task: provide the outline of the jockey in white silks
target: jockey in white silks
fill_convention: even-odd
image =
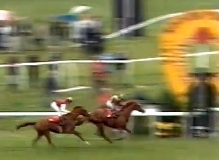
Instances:
[[[124,102],[124,98],[123,94],[119,94],[121,95],[113,95],[106,103],[107,108],[111,109],[114,113],[112,114],[114,114],[119,111],[120,111],[122,106],[123,106],[122,102]],[[122,131],[115,129],[111,130],[113,131],[116,137],[119,136],[125,137],[127,133],[125,132],[127,131]]]
[[[120,111],[120,110],[123,105],[122,106],[123,98],[124,97],[121,93],[120,95],[113,95],[106,103],[107,108],[108,108],[114,111]]]
[[[61,115],[71,112],[66,109],[70,104],[71,104],[73,100],[72,101],[72,97],[69,97],[64,100],[56,100],[52,101],[50,105],[52,109],[56,111],[57,113],[58,111],[58,116],[63,116]]]

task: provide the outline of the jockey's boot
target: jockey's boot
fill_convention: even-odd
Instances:
[[[63,133],[63,129],[62,126],[58,126],[58,129],[59,133]]]

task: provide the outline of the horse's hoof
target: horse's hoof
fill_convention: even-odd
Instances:
[[[125,139],[122,137],[120,138],[116,138],[113,140],[120,141]]]

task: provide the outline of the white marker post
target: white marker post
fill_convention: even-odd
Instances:
[[[204,55],[201,55],[196,57],[195,62],[195,67],[198,68],[209,68],[210,66],[210,55],[208,54]],[[208,47],[205,43],[204,45],[198,45],[198,52],[202,52],[204,51],[209,52],[210,48],[209,50],[209,45]]]

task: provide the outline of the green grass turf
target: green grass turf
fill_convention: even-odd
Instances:
[[[136,158],[138,159],[169,160],[200,160],[215,159],[219,156],[217,151],[218,145],[217,141],[201,140],[202,141],[190,140],[156,140],[144,138],[134,139],[116,143],[111,146],[103,141],[92,141],[92,146],[86,146],[70,136],[66,136],[54,138],[54,140],[59,147],[55,150],[49,148],[42,142],[37,149],[30,148],[30,142],[35,133],[28,129],[18,132],[14,132],[14,125],[26,120],[33,120],[38,118],[7,118],[0,121],[0,156],[6,160],[31,159],[35,160],[42,159],[54,160],[59,159],[75,159],[82,160],[86,159],[97,160],[102,159],[106,160],[119,159],[123,158],[129,160]],[[111,15],[110,0],[98,0],[94,1],[84,0],[67,0],[63,1],[55,0],[37,0],[33,1],[21,0],[0,1],[1,9],[8,9],[14,11],[19,15],[28,17],[37,23],[44,23],[49,15],[66,13],[71,6],[83,4],[93,6],[94,10],[91,12],[102,16],[105,26],[106,33],[111,33]],[[4,85],[0,86],[1,93],[0,96],[0,111],[26,111],[49,110],[49,106],[46,106],[46,101],[45,96],[42,91],[42,84],[40,83],[28,90],[16,92],[12,92],[7,90]],[[157,39],[161,30],[162,22],[146,27],[147,37],[127,40],[118,39],[109,41],[107,45],[107,51],[112,52],[128,52],[131,58],[142,58],[159,56]],[[146,17],[151,18],[165,14],[189,10],[211,8],[217,8],[219,2],[215,0],[196,0],[190,1],[168,0],[148,0],[144,5],[147,9],[145,12]],[[140,85],[153,84],[159,84],[154,87],[148,88],[147,93],[154,95],[162,89],[165,85],[165,81],[162,72],[161,65],[157,62],[144,63],[142,62],[135,65],[134,76],[135,83]],[[81,91],[77,92],[58,95],[62,97],[70,95],[76,98],[76,104],[84,105],[91,111],[95,106],[95,101],[91,97],[92,91]],[[77,49],[73,49],[63,52],[63,59],[80,59],[84,58]],[[81,84],[89,84],[89,79],[87,65],[84,66],[80,65],[79,69]],[[31,52],[31,53],[16,55],[20,57],[21,61],[25,61],[25,56],[31,54],[40,55],[41,60],[47,60],[48,56],[45,52]],[[82,126],[80,130],[87,137],[92,137],[95,130],[92,126]],[[4,70],[0,68],[0,84],[4,83]],[[134,89],[117,89],[117,91],[129,93]],[[8,55],[0,55],[1,62],[4,62]],[[41,80],[46,76],[46,73],[41,73]],[[45,67],[40,67],[42,72],[46,71]]]
[[[42,142],[35,148],[30,148],[30,138],[15,135],[15,137],[6,138],[4,137],[0,138],[2,144],[0,148],[0,154],[7,160],[18,160],[31,159],[35,160],[44,159],[48,160],[71,159],[75,159],[82,160],[86,159],[97,160],[102,160],[123,159],[130,160],[137,159],[141,160],[148,159],[161,160],[159,159],[170,160],[182,160],[186,159],[191,160],[198,160],[217,159],[219,155],[218,154],[218,142],[214,141],[204,140],[195,140],[173,139],[163,139],[132,138],[129,140],[117,142],[111,145],[99,140],[89,140],[92,144],[90,147],[78,141],[70,136],[66,136],[64,142],[62,137],[55,137],[54,140],[56,142],[57,148],[52,148],[48,147],[46,143]]]

